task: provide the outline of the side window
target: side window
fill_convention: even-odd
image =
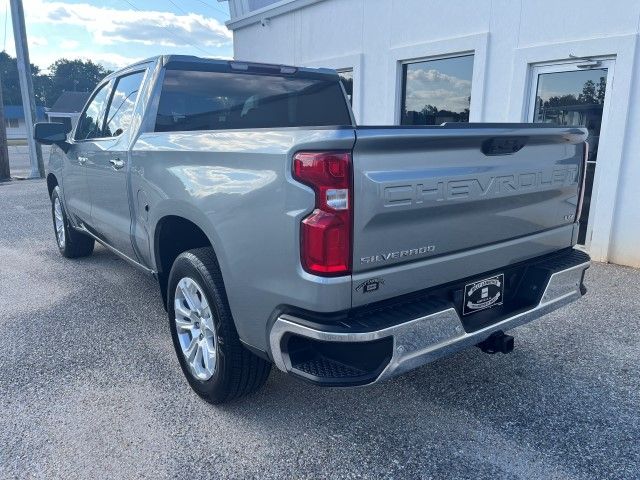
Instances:
[[[117,136],[127,130],[131,123],[135,104],[138,92],[144,75],[144,70],[121,77],[117,81],[108,110],[104,133],[105,137]]]
[[[102,137],[102,127],[104,116],[104,108],[108,97],[109,89],[108,87],[109,83],[105,83],[97,92],[93,97],[88,106],[81,116],[78,123],[74,138],[77,140],[83,140]]]

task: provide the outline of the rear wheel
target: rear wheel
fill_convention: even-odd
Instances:
[[[182,370],[194,391],[208,402],[216,404],[223,403],[255,391],[264,384],[270,372],[271,364],[250,352],[241,344],[232,318],[217,261],[212,248],[199,248],[184,252],[177,257],[169,275],[167,308],[173,342]]]
[[[51,196],[52,206],[52,216],[55,235],[58,248],[61,254],[68,258],[76,258],[90,255],[93,251],[95,243],[94,239],[74,229],[70,224],[60,197],[60,189],[57,185],[53,191]]]

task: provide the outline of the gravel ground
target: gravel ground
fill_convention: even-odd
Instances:
[[[4,313],[0,318],[0,478],[340,478],[532,478],[547,479],[640,478],[640,312],[640,270],[597,264],[587,274],[588,296],[571,306],[515,331],[516,349],[511,355],[487,355],[474,348],[374,387],[346,390],[327,390],[309,386],[274,370],[260,393],[219,409],[204,403],[191,391],[181,373],[171,345],[167,322],[155,282],[100,247],[90,258],[71,261],[57,255],[44,181],[16,181],[0,185],[0,303]]]

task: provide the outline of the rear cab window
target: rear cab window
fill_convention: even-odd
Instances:
[[[306,75],[299,73],[294,75],[167,69],[164,76],[155,127],[155,132],[269,128],[312,126],[352,126],[352,121],[338,75]]]

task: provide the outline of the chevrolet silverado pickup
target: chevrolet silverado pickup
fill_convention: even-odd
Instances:
[[[357,125],[336,71],[169,55],[143,61],[106,77],[95,89],[73,131],[61,123],[36,123],[35,136],[40,143],[53,145],[47,175],[55,236],[61,255],[70,258],[91,255],[95,241],[158,279],[179,363],[191,387],[208,402],[221,403],[256,390],[266,382],[272,364],[291,375],[320,386],[360,386],[386,379],[475,344],[488,353],[511,351],[514,339],[505,332],[579,299],[586,291],[582,281],[591,259],[576,247],[585,165],[586,129],[532,124],[447,124],[419,127]]]

